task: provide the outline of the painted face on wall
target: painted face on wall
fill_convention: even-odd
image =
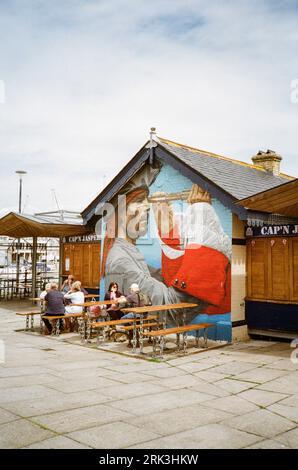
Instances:
[[[136,239],[145,235],[146,235],[148,229],[148,225],[150,206],[146,192],[144,190],[144,193],[139,195],[132,201],[128,204],[127,209],[127,236],[132,239]]]

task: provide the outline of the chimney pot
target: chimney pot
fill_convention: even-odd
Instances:
[[[268,148],[266,152],[259,150],[257,154],[256,155],[252,157],[253,164],[264,169],[269,173],[273,174],[274,176],[278,176],[280,173],[280,163],[282,159],[283,158],[274,151],[269,149]]]

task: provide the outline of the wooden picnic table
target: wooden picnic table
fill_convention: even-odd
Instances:
[[[84,295],[86,300],[87,297],[87,299],[90,298],[95,298],[100,296],[97,294],[86,294]],[[31,298],[28,300],[35,301],[42,301],[42,302],[46,300],[44,299],[39,298],[41,297],[37,297],[35,298]]]
[[[34,316],[37,315],[41,315],[41,314],[40,310],[33,310],[33,309],[29,311],[17,312],[16,311],[16,315],[26,317],[26,324],[25,329],[26,331],[29,330],[29,322],[31,319],[31,322],[30,329],[33,330],[34,324]],[[40,326],[41,324],[41,319],[40,321]],[[41,326],[40,327],[41,329]]]
[[[169,310],[176,310],[183,309],[183,324],[185,324],[186,315],[185,314],[185,309],[197,307],[199,304],[183,302],[181,303],[169,304],[157,305],[138,307],[126,308],[122,308],[121,311],[127,313],[134,313],[140,315],[140,325],[139,332],[140,340],[139,338],[140,346],[140,353],[144,352],[143,351],[143,323],[144,315],[148,313],[157,312],[165,312],[165,313]],[[133,332],[133,352],[136,353],[137,335],[136,321],[133,324],[134,327]],[[163,327],[166,328],[166,314],[162,318]]]
[[[69,305],[73,306],[77,306],[86,307],[101,305],[107,305],[116,304],[115,300],[108,300],[106,301],[92,301],[81,303],[75,304],[73,303]]]
[[[198,305],[199,304],[191,303],[177,303],[175,304],[169,304],[157,305],[138,307],[133,307],[131,308],[127,307],[120,309],[124,312],[131,312],[135,313],[142,314],[149,312],[172,310],[190,308],[197,307]]]

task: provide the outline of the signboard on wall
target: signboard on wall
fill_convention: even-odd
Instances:
[[[298,236],[298,225],[290,224],[283,225],[274,225],[252,226],[246,227],[246,237],[261,237],[284,236]]]
[[[65,243],[84,243],[99,242],[101,238],[100,239],[100,235],[94,234],[87,234],[87,235],[67,236],[62,238],[62,242]]]

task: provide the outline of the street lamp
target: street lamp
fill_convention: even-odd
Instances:
[[[22,179],[23,175],[27,174],[27,172],[22,170],[18,170],[14,172],[19,175],[19,213],[23,212],[22,211],[21,207],[22,199]]]
[[[22,170],[18,170],[14,172],[19,175],[19,214],[21,214],[22,210],[22,205],[21,207],[22,201],[22,178],[27,172]],[[16,283],[16,288],[17,294],[19,291],[19,287],[20,267],[20,257],[19,252],[20,238],[18,238],[17,245],[17,263]]]

